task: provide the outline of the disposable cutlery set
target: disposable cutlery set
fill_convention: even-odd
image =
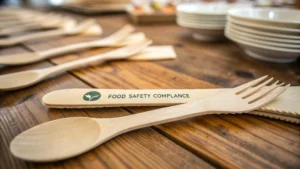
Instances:
[[[99,47],[119,47],[126,46],[121,48],[105,53],[81,59],[67,63],[48,68],[20,72],[3,75],[0,76],[0,91],[14,90],[24,88],[39,82],[50,76],[78,68],[110,60],[125,59],[132,57],[131,60],[153,60],[174,58],[176,55],[172,47],[168,46],[154,46],[148,47],[151,43],[151,41],[147,39],[143,33],[132,33],[135,29],[131,25],[127,25],[122,28],[110,36],[93,41],[77,43],[59,47],[43,51],[34,52],[17,54],[0,56],[0,64],[5,65],[20,65],[32,63],[47,59],[59,55],[85,49]],[[67,25],[67,27],[61,29],[46,31],[39,33],[34,33],[13,38],[9,38],[10,41],[6,40],[0,41],[0,45],[3,44],[8,45],[26,41],[29,40],[47,37],[66,35],[81,33],[86,33],[95,32],[102,33],[100,25],[95,24],[95,20],[85,20],[75,27]],[[94,29],[96,25],[96,29]]]
[[[165,123],[192,117],[211,114],[221,114],[250,112],[270,102],[287,89],[289,85],[279,84],[276,82],[269,86],[266,86],[267,82],[261,82],[266,79],[266,76],[240,86],[220,92],[214,95],[179,105],[158,109],[146,112],[113,118],[100,118],[78,117],[64,118],[44,123],[34,127],[20,134],[13,139],[10,145],[11,152],[17,157],[25,160],[41,162],[45,162],[61,160],[79,155],[123,133],[141,128]],[[145,47],[146,43],[139,47]]]

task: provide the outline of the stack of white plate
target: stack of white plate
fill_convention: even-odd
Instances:
[[[177,6],[177,24],[183,27],[189,28],[193,32],[193,36],[196,40],[205,41],[213,41],[225,38],[224,37],[224,31],[226,23],[226,18],[227,12],[229,8],[238,7],[242,7],[249,6],[249,4],[231,4],[216,2],[214,3],[197,3],[181,4]]]
[[[240,8],[238,9],[230,9],[228,13],[228,21],[226,27],[225,33],[226,37],[227,37],[241,46],[247,55],[262,60],[273,62],[286,63],[295,61],[300,54],[300,11],[298,10],[287,9],[269,8]]]

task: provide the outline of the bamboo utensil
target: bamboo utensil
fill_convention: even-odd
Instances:
[[[77,60],[63,64],[52,67],[40,69],[26,71],[8,74],[0,76],[0,91],[3,90],[7,91],[8,90],[14,90],[24,88],[37,83],[50,76],[74,69],[75,69],[92,64],[96,64],[101,62],[120,59],[125,59],[141,51],[153,42],[149,40],[144,40],[144,41],[134,44],[121,48],[105,53],[97,55],[82,59]]]
[[[135,106],[166,106],[185,103],[201,99],[212,96],[220,92],[223,92],[230,89],[169,89],[98,89],[78,89],[65,89],[53,91],[45,95],[42,100],[44,105],[54,108],[88,108],[111,107],[120,107],[124,106],[128,107]],[[300,87],[293,86],[289,88],[276,99],[272,102],[259,108],[258,110],[285,114],[293,116],[300,116],[300,106],[298,105],[300,102]],[[102,97],[97,100],[91,101],[84,100],[85,94],[91,92],[91,91],[99,93]]]
[[[0,64],[9,65],[19,65],[32,63],[50,58],[58,55],[72,52],[84,49],[96,47],[112,46],[116,46],[121,43],[119,42],[129,36],[129,34],[133,32],[135,28],[130,25],[127,25],[122,28],[113,34],[107,37],[103,38],[99,40],[87,42],[83,42],[55,48],[43,51],[36,52],[30,53],[1,56],[0,59]],[[124,43],[120,45],[128,45]]]
[[[52,14],[46,14],[44,15],[38,15],[34,17],[35,16],[31,16],[31,18],[25,19],[14,19],[5,21],[1,21],[0,24],[0,28],[3,28],[13,26],[17,26],[30,23],[34,23],[41,22],[45,21],[45,19],[49,19],[49,20],[47,20],[48,23],[50,19],[51,19],[51,23],[53,19],[59,19]]]
[[[0,41],[0,46],[8,46],[13,45],[27,41],[32,40],[41,39],[41,38],[57,36],[68,35],[74,35],[78,34],[87,35],[99,35],[103,32],[102,31],[101,27],[97,24],[96,24],[94,20],[86,20],[75,26],[71,23],[67,24],[62,28],[54,30],[46,31],[35,33],[28,34],[16,37],[8,38],[1,38]]]
[[[167,106],[185,103],[205,98],[230,89],[84,89],[77,88],[73,89],[64,89],[50,92],[43,97],[42,101],[44,105],[53,108],[90,108],[113,107],[120,107],[127,106],[125,107],[138,106]],[[300,106],[298,105],[300,102],[300,87],[294,87],[290,87],[273,101],[259,108],[258,111],[253,111],[249,113],[286,121],[300,124]],[[99,98],[89,101],[87,97],[92,92],[98,94]]]
[[[171,46],[166,45],[164,46],[150,46],[146,48],[142,51],[131,57],[125,60],[133,60],[137,61],[146,60],[159,60],[174,59],[177,57],[173,47]],[[21,60],[12,61],[13,58],[23,58],[27,60],[26,56],[27,57],[33,59],[38,56],[35,51],[31,53],[20,54],[14,55],[10,55],[12,56],[11,58],[7,57],[1,59],[1,55],[0,58],[0,66],[1,64],[8,65],[19,65],[21,64]],[[124,46],[125,44],[130,45],[146,39],[146,38],[143,33],[134,33],[127,38],[123,41],[116,45]]]
[[[34,127],[20,134],[13,139],[10,145],[10,149],[13,155],[19,158],[30,161],[45,162],[61,160],[76,156],[94,148],[114,137],[123,133],[145,127],[202,115],[215,114],[239,113],[252,111],[263,105],[267,104],[287,89],[289,84],[282,88],[278,88],[283,85],[276,82],[270,86],[260,83],[268,77],[265,76],[237,87],[206,98],[184,104],[164,108],[126,116],[113,118],[97,118],[79,117],[65,118],[48,122]]]
[[[39,29],[49,29],[58,28],[62,28],[66,25],[76,25],[76,21],[73,19],[67,17],[61,18],[56,18],[50,17],[52,18],[47,18],[43,20],[39,21],[30,22],[26,22],[15,25],[11,25],[7,27],[2,27],[0,30],[0,36],[6,36],[21,32]],[[52,21],[50,22],[48,22],[49,19]]]

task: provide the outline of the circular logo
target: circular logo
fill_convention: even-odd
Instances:
[[[89,92],[85,94],[84,93],[83,99],[86,101],[94,101],[98,100],[101,96],[101,94],[99,92],[95,91],[91,91]]]

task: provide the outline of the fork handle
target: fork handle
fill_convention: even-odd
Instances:
[[[78,43],[65,46],[61,46],[61,47],[54,48],[40,52],[39,51],[40,56],[44,58],[48,58],[53,56],[57,56],[58,55],[67,53],[81,50],[90,48],[98,46],[95,43],[91,42],[81,42],[83,43]]]

